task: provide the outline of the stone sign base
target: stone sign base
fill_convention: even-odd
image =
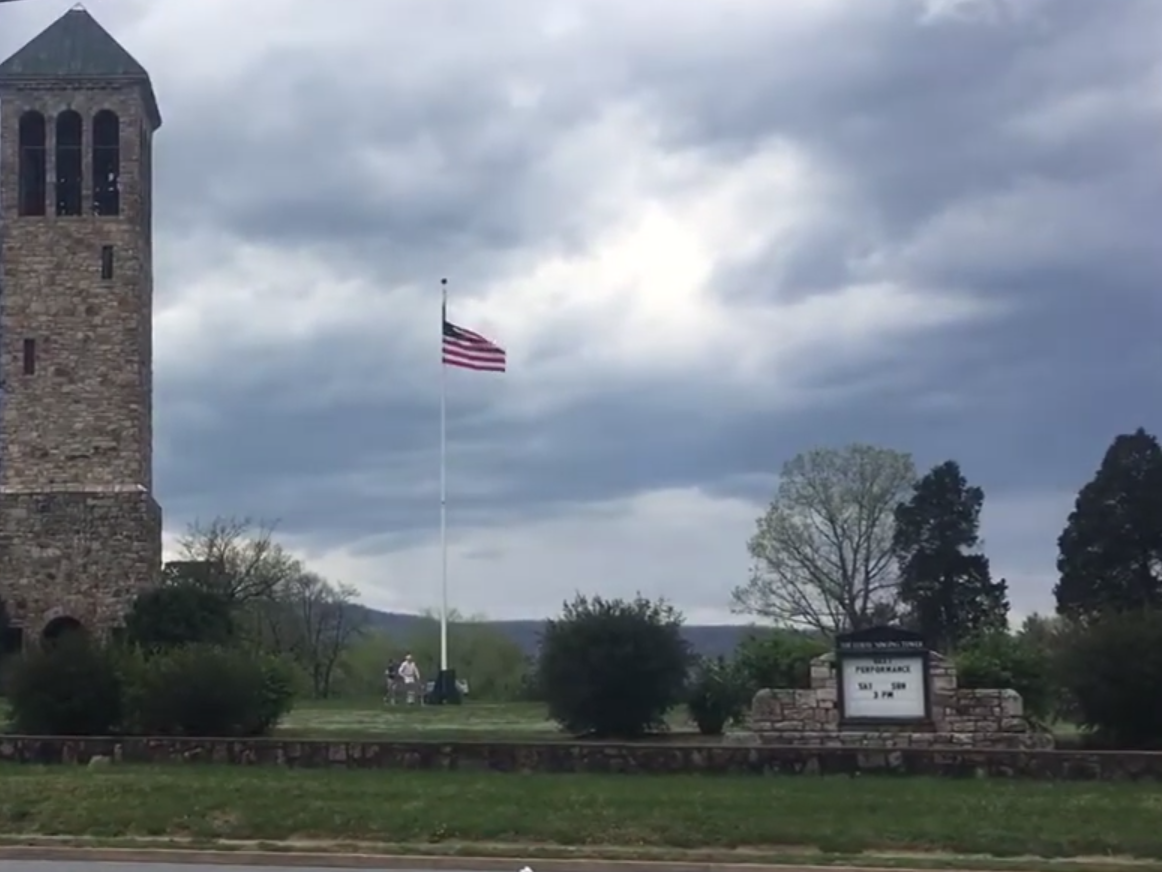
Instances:
[[[1036,728],[1023,714],[1023,701],[1017,692],[1007,689],[970,689],[958,687],[955,665],[933,651],[929,660],[928,691],[931,701],[931,720],[925,723],[877,724],[846,724],[842,722],[835,657],[828,652],[812,661],[810,689],[771,689],[758,691],[753,701],[749,722],[752,745],[830,748],[932,748],[1019,750],[1050,749],[1055,745],[1051,734]]]

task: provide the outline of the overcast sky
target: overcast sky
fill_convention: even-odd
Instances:
[[[1162,3],[1152,0],[315,0],[88,0],[86,7],[151,71],[165,121],[157,145],[157,485],[170,538],[192,520],[226,513],[280,520],[281,537],[323,574],[356,584],[373,607],[416,611],[438,603],[439,277],[450,278],[450,317],[508,348],[509,374],[448,373],[451,602],[496,618],[548,616],[575,591],[670,596],[692,620],[729,621],[729,589],[747,578],[746,542],[786,459],[811,447],[864,441],[913,452],[922,469],[952,457],[986,490],[985,544],[1020,613],[1050,608],[1057,538],[1075,495],[1116,433],[1162,426],[1159,329],[1162,324]],[[0,4],[0,53],[9,54],[70,7],[70,0]]]

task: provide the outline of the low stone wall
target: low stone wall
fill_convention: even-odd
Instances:
[[[1044,750],[1054,747],[1053,735],[1035,732],[986,734],[977,732],[960,733],[940,732],[890,731],[878,729],[861,731],[794,731],[779,733],[767,732],[756,735],[755,742],[761,745],[826,748],[948,749],[969,748],[988,750]]]
[[[371,742],[141,738],[71,738],[0,736],[0,762],[35,764],[85,764],[97,757],[108,758],[114,766],[120,763],[274,765],[310,768],[445,770],[506,772],[750,775],[901,774],[912,775],[1094,780],[1162,780],[1162,753],[1143,752],[1024,751],[941,748],[882,748],[798,747],[757,744],[611,744],[607,743]]]
[[[1051,749],[1054,737],[1033,727],[1024,715],[1022,699],[1016,691],[1005,689],[960,689],[954,664],[933,651],[927,677],[932,713],[931,723],[919,730],[914,724],[878,725],[873,729],[846,729],[841,725],[835,655],[828,653],[816,658],[811,665],[809,689],[775,689],[758,691],[752,704],[749,723],[760,743],[798,746],[919,748],[968,746],[985,749]]]

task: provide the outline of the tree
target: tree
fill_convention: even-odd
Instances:
[[[957,463],[950,460],[933,468],[915,484],[910,499],[896,506],[893,546],[900,572],[899,600],[908,613],[911,625],[925,635],[932,647],[947,652],[979,634],[1007,631],[1008,606],[1006,581],[992,581],[988,557],[972,551],[979,545],[979,520],[984,498],[983,489],[968,484]]]
[[[854,445],[841,449],[817,449],[796,457],[783,467],[777,494],[766,513],[757,521],[757,530],[747,546],[755,564],[748,584],[735,589],[732,596],[734,611],[761,616],[781,625],[833,633],[861,628],[890,619],[896,599],[897,581],[892,549],[893,511],[915,480],[915,467],[910,455],[868,445]]]
[[[313,692],[317,698],[331,697],[333,680],[341,657],[364,628],[363,614],[354,607],[359,593],[349,585],[332,583],[313,572],[300,572],[281,582],[265,602],[258,606],[264,621],[263,646],[274,652],[289,655],[310,678]]]
[[[1046,722],[1055,714],[1057,707],[1057,693],[1053,681],[1053,662],[1026,638],[1001,631],[995,631],[976,636],[956,652],[955,663],[958,673],[959,686],[966,689],[1012,689],[1021,695],[1025,715]]]
[[[819,635],[777,628],[759,632],[751,632],[739,642],[734,655],[735,668],[745,681],[752,695],[760,689],[805,689],[810,687],[810,667],[813,659],[831,650],[833,646]]]
[[[1162,696],[1157,692],[1162,683],[1162,609],[1140,609],[1129,611],[1109,611],[1070,629],[1066,636],[1061,673],[1070,698],[1076,703],[1078,723],[1103,747],[1118,749],[1158,749],[1162,744]]]
[[[274,525],[243,518],[219,517],[204,525],[199,522],[192,523],[177,545],[184,560],[175,565],[188,573],[194,570],[190,564],[201,564],[206,571],[198,575],[203,583],[220,591],[238,605],[269,598],[279,585],[302,571],[301,564],[273,540]]]
[[[449,656],[458,678],[468,681],[470,699],[505,702],[520,699],[529,691],[527,684],[528,660],[519,646],[503,631],[480,616],[464,617],[452,608],[449,612]],[[382,632],[367,632],[345,652],[337,668],[336,685],[343,696],[382,696],[384,668],[390,660],[398,661],[407,653],[411,653],[425,676],[434,676],[439,662],[439,622],[432,612],[424,612],[414,625],[401,633],[390,636]]]
[[[1124,611],[1162,606],[1162,448],[1155,437],[1140,428],[1133,433],[1117,436],[1107,451],[1094,478],[1082,488],[1059,540],[1059,581],[1054,590],[1059,615],[1087,620],[1104,611]]]
[[[235,638],[235,624],[231,601],[220,591],[185,582],[165,584],[137,595],[125,619],[126,638],[130,643],[139,645],[150,652],[197,643],[225,645]]]
[[[571,733],[603,738],[634,738],[664,726],[666,713],[681,700],[692,657],[681,632],[682,616],[664,601],[652,602],[639,596],[632,601],[579,597],[565,604],[561,617],[548,621],[541,642],[538,672],[551,717]]]
[[[449,611],[449,659],[459,678],[468,681],[470,699],[506,701],[516,699],[521,692],[526,663],[524,652],[504,631],[488,623],[485,615],[462,616],[454,609]],[[439,621],[436,612],[427,610],[422,613],[424,620],[404,638],[406,650],[411,652],[423,669],[426,664],[434,671],[439,661]]]

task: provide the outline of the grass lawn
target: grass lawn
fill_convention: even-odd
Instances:
[[[744,778],[679,776],[511,775],[480,773],[227,768],[188,765],[169,767],[64,767],[0,766],[0,836],[61,835],[98,838],[153,837],[264,841],[309,840],[416,845],[582,847],[666,848],[934,852],[997,856],[1162,858],[1162,794],[1154,784],[826,777]]]
[[[348,739],[515,740],[548,741],[569,739],[547,715],[545,705],[534,703],[501,703],[467,702],[460,706],[389,706],[377,700],[337,700],[333,701],[304,701],[288,715],[278,729],[278,735],[298,737]],[[715,741],[703,739],[689,722],[684,709],[677,709],[670,720],[670,732],[665,738],[678,741],[686,740]]]
[[[556,724],[548,719],[544,705],[519,703],[466,703],[460,706],[425,706],[385,705],[378,700],[303,701],[284,720],[277,731],[279,735],[316,738],[387,739],[547,739],[564,738]]]
[[[474,702],[456,706],[425,706],[385,705],[379,700],[356,700],[302,701],[283,721],[275,734],[284,737],[347,740],[511,740],[553,741],[570,739],[547,716],[545,705],[534,703],[496,703]],[[671,717],[669,738],[676,740],[701,740],[681,709]],[[4,731],[7,720],[7,706],[0,698],[0,734]]]

